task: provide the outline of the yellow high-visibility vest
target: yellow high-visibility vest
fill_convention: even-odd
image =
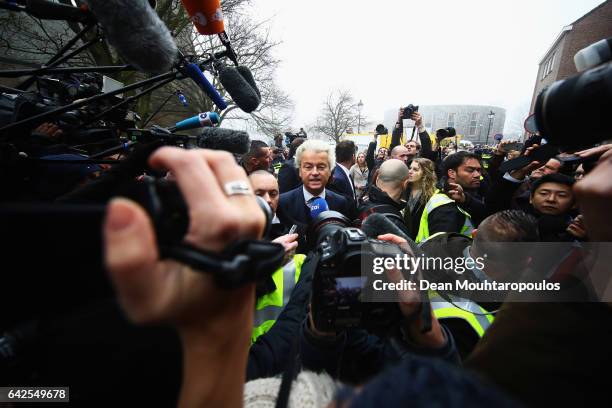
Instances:
[[[415,242],[419,243],[426,240],[430,237],[428,222],[428,215],[437,208],[445,204],[454,203],[454,201],[445,194],[441,193],[438,189],[426,204],[421,217],[418,233]],[[465,211],[461,207],[457,206],[458,210],[465,215],[465,220],[460,232],[462,234],[471,237],[472,230],[474,230],[470,214]],[[454,231],[443,231],[446,232],[456,232]]]
[[[289,262],[275,271],[272,275],[276,288],[273,292],[264,295],[257,299],[254,318],[254,325],[251,339],[251,343],[254,343],[258,337],[267,332],[273,326],[283,309],[289,301],[292,292],[299,279],[302,266],[306,257],[304,254],[296,254]]]
[[[443,298],[436,292],[430,291],[429,295],[432,309],[436,318],[440,320],[455,318],[461,319],[465,321],[472,327],[479,337],[482,337],[484,333],[492,323],[494,319],[494,314],[486,310],[473,301],[468,300],[452,295],[446,295],[452,300],[452,304]]]

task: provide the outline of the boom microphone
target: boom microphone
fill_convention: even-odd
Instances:
[[[218,34],[224,31],[224,23],[220,0],[181,0],[190,17],[191,20],[200,34],[207,35]]]
[[[104,29],[105,36],[108,41],[126,61],[140,70],[150,73],[160,73],[168,71],[172,68],[178,54],[178,50],[170,32],[146,0],[85,0],[91,11]]]
[[[214,87],[208,80],[204,75],[200,68],[194,63],[187,63],[184,68],[184,73],[190,77],[207,95],[215,104],[219,109],[223,110],[227,108],[227,104],[225,101]]]
[[[181,121],[175,124],[175,126],[168,129],[171,132],[179,131],[197,128],[204,127],[209,127],[219,123],[219,115],[215,112],[204,112],[197,115],[187,119]]]
[[[203,129],[202,135],[198,138],[198,146],[203,148],[228,151],[237,155],[242,155],[249,151],[250,144],[250,140],[249,136],[246,132],[242,131],[224,128],[209,127]]]
[[[256,84],[252,73],[248,67],[240,65],[236,67],[236,68],[245,80],[249,83],[260,99],[261,99],[261,95],[259,90]]]
[[[240,67],[236,68],[228,66],[219,69],[219,80],[232,99],[240,109],[247,113],[253,112],[260,105],[260,95],[252,75],[247,67]]]

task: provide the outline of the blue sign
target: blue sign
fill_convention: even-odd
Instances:
[[[494,136],[494,140],[498,141],[498,142],[502,140],[503,139],[503,135],[501,134],[497,134]]]

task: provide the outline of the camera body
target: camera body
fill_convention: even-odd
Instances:
[[[374,257],[392,258],[403,253],[397,245],[387,242],[369,238],[360,229],[348,226],[347,218],[332,211],[328,211],[321,214],[315,221],[315,228],[318,232],[316,252],[319,258],[313,277],[311,311],[316,329],[325,332],[335,332],[354,327],[365,329],[372,332],[385,331],[399,322],[401,318],[401,312],[395,302],[376,301],[376,296],[372,287],[373,279],[387,280],[384,274],[376,275],[372,272]]]
[[[403,108],[403,112],[402,119],[411,119],[411,115],[414,113],[418,112],[419,106],[414,106],[416,105],[409,104],[409,105]]]

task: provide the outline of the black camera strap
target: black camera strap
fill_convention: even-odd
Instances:
[[[197,248],[185,243],[166,246],[160,246],[160,254],[162,258],[170,258],[184,263],[199,271],[204,271],[212,275],[219,286],[225,289],[237,288],[246,284],[262,280],[270,276],[282,263],[285,251],[282,245],[265,241],[253,240],[241,240],[231,245],[220,253],[214,253]]]

